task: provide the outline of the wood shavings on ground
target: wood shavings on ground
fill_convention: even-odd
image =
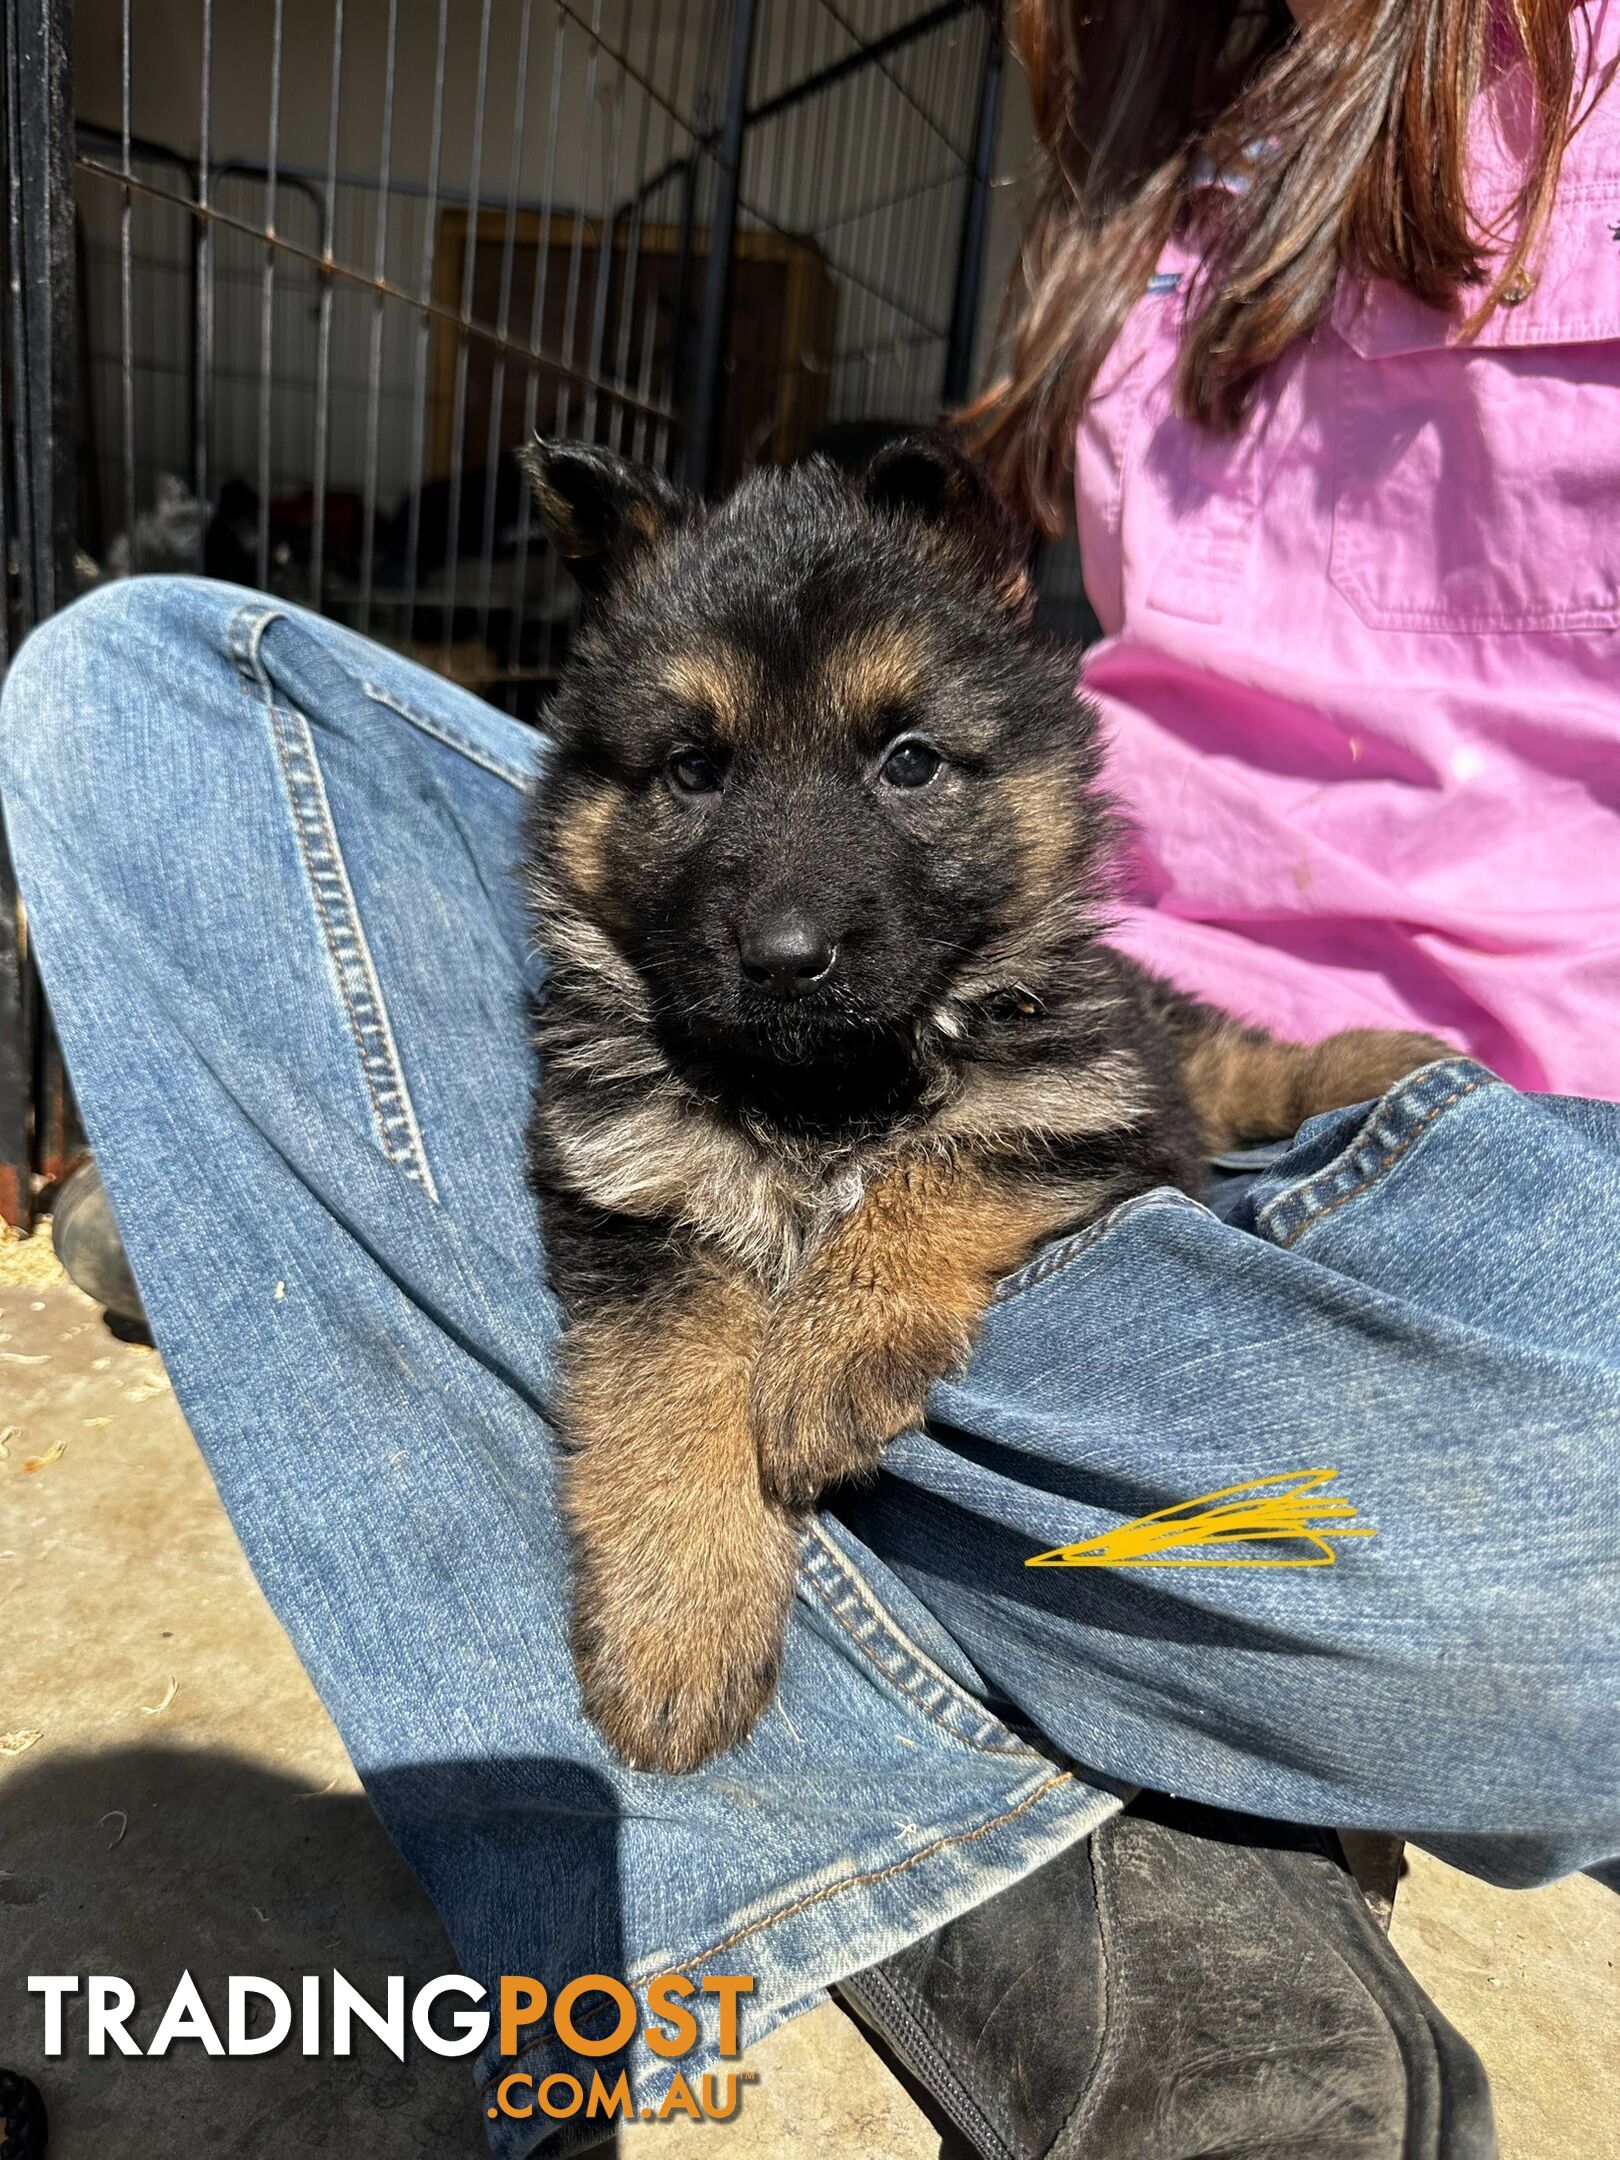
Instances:
[[[66,1451],[67,1444],[66,1439],[56,1441],[42,1456],[25,1459],[21,1466],[23,1474],[33,1474],[62,1458]]]
[[[41,1220],[30,1237],[24,1238],[8,1225],[0,1225],[0,1288],[45,1288],[66,1285],[69,1280],[56,1258],[51,1241],[48,1220]]]
[[[84,1424],[87,1429],[98,1429],[111,1426],[113,1422],[112,1417],[104,1415],[85,1419]]]
[[[111,1840],[107,1849],[113,1850],[122,1842],[127,1830],[128,1818],[127,1811],[120,1809],[113,1809],[104,1814],[99,1820],[98,1826],[103,1826],[116,1820],[118,1827],[116,1833]]]
[[[158,1716],[167,1710],[174,1700],[178,1690],[178,1679],[171,1674],[166,1691],[158,1704],[152,1706],[140,1705],[142,1713],[149,1716]]]
[[[0,1755],[15,1757],[23,1754],[35,1745],[43,1736],[42,1731],[35,1729],[22,1729],[0,1735]]]

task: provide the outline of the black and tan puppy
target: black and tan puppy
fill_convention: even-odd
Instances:
[[[746,1735],[774,1687],[802,1520],[829,1483],[870,1472],[889,1438],[919,1419],[931,1383],[964,1360],[995,1283],[1044,1241],[1161,1182],[1198,1191],[1207,1152],[1237,1139],[1289,1134],[1312,1112],[1365,1098],[1444,1048],[1420,1036],[1344,1035],[1311,1049],[1276,1043],[1150,980],[1100,943],[1116,824],[1097,783],[1097,730],[1066,661],[1027,635],[1028,587],[1000,513],[969,465],[940,440],[923,437],[883,453],[858,484],[817,463],[752,478],[718,508],[702,508],[602,449],[540,443],[529,462],[544,517],[586,596],[581,635],[550,715],[555,744],[529,817],[525,867],[537,938],[550,967],[530,1156],[554,1281],[571,1317],[565,1360],[565,1502],[577,1549],[572,1646],[589,1716],[632,1764],[688,1770]]]

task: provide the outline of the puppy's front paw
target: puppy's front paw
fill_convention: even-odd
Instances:
[[[570,1643],[588,1718],[630,1767],[645,1771],[688,1773],[744,1741],[774,1692],[781,1654],[781,1629],[756,1624],[737,1637],[705,1615],[689,1612],[678,1618],[614,1593],[600,1599],[583,1585],[576,1599]]]
[[[687,1773],[742,1741],[772,1697],[797,1567],[799,1532],[761,1498],[751,1436],[740,1429],[730,1477],[720,1477],[711,1453],[706,1486],[694,1460],[690,1478],[629,1485],[606,1454],[584,1455],[572,1462],[565,1492],[578,1539],[570,1639],[587,1715],[626,1762],[637,1769]]]
[[[836,1385],[818,1388],[796,1387],[785,1377],[758,1418],[761,1484],[769,1499],[793,1515],[808,1515],[827,1486],[868,1477],[875,1472],[884,1446],[893,1435],[921,1417],[921,1402],[903,1404],[888,1391],[862,1384],[860,1374],[848,1373]]]
[[[958,1363],[968,1347],[961,1332],[920,1314],[904,1340],[863,1343],[835,1333],[823,1340],[804,1335],[768,1340],[755,1383],[752,1410],[759,1445],[761,1484],[768,1498],[793,1514],[809,1513],[826,1486],[872,1476],[890,1439],[922,1421],[926,1396],[935,1379]]]

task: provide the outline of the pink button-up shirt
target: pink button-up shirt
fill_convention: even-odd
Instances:
[[[1107,634],[1083,667],[1111,743],[1110,777],[1140,826],[1117,942],[1158,972],[1239,1015],[1305,1040],[1350,1025],[1424,1026],[1461,1043],[1518,1086],[1620,1098],[1620,82],[1574,137],[1532,292],[1462,344],[1455,323],[1391,287],[1343,288],[1330,320],[1279,365],[1243,435],[1218,438],[1175,416],[1170,389],[1190,257],[1170,251],[1107,363],[1078,440],[1079,535],[1088,591]],[[1523,135],[1518,85],[1511,80],[1482,100],[1475,127],[1476,202],[1483,211],[1510,193]],[[1578,8],[1604,62],[1620,53],[1620,2]]]

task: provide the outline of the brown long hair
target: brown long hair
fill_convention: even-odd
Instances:
[[[1066,523],[1074,432],[1099,369],[1170,237],[1197,222],[1202,265],[1190,297],[1176,385],[1180,410],[1215,430],[1238,425],[1265,369],[1324,316],[1341,271],[1395,281],[1425,302],[1449,307],[1466,291],[1476,327],[1523,272],[1549,214],[1578,96],[1571,0],[1331,0],[1301,34],[1284,0],[1012,0],[1011,36],[1028,72],[1040,158],[1039,190],[1003,314],[1007,371],[960,417],[1004,492],[1050,533]],[[1523,62],[1533,109],[1533,145],[1515,201],[1486,229],[1471,214],[1465,166],[1469,109],[1494,70]]]

